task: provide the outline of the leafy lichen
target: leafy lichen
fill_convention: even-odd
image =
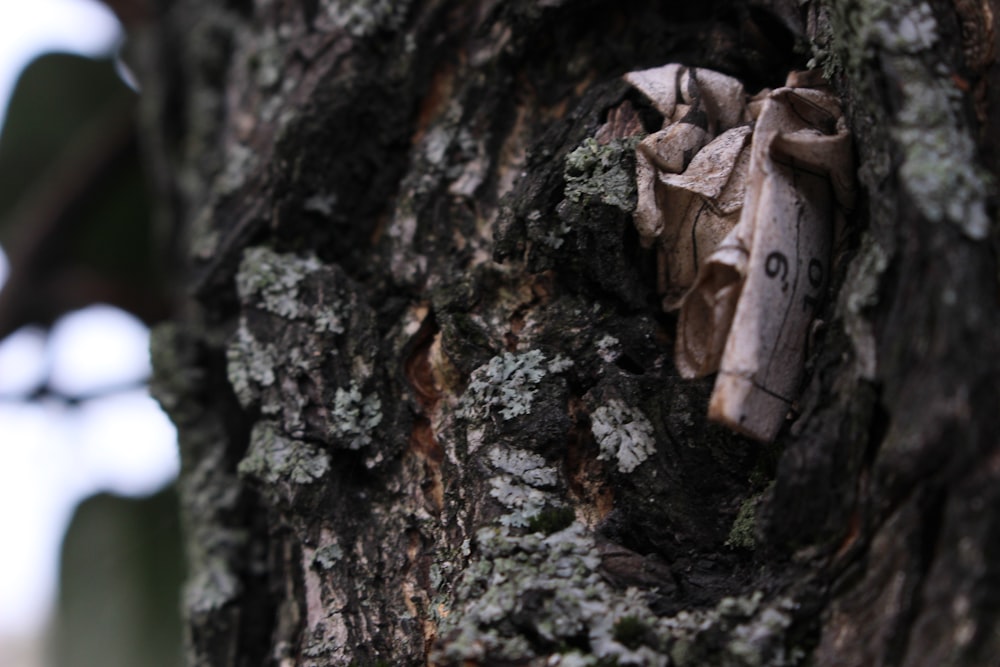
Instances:
[[[382,422],[381,401],[376,393],[363,395],[357,383],[352,382],[348,389],[339,388],[336,390],[333,408],[330,417],[330,435],[349,449],[357,450],[372,443],[372,432]]]
[[[228,379],[241,405],[246,408],[257,402],[261,388],[273,385],[275,381],[274,370],[278,362],[278,353],[272,345],[257,341],[247,327],[245,321],[242,321],[234,338],[226,349]]]
[[[560,356],[546,363],[545,355],[538,349],[519,354],[507,353],[491,358],[489,362],[473,371],[470,382],[461,402],[460,415],[470,419],[484,416],[496,409],[505,421],[529,413],[538,385],[548,372],[559,373],[572,366],[573,362]]]
[[[247,454],[238,466],[238,471],[241,475],[251,477],[267,485],[284,484],[309,484],[322,478],[329,469],[330,460],[328,455],[313,444],[285,437],[271,421],[259,421],[253,428]]]
[[[732,629],[731,638],[726,647],[731,656],[752,667],[789,665],[798,664],[804,657],[804,652],[800,649],[787,650],[783,644],[784,637],[793,620],[790,612],[796,607],[791,600],[784,598],[766,607],[757,615]]]
[[[763,603],[763,593],[757,591],[748,596],[722,598],[714,608],[694,611],[685,611],[657,622],[657,631],[666,634],[672,663],[678,667],[693,667],[704,664],[722,664],[745,667],[791,667],[801,664],[805,658],[805,651],[790,642],[789,632],[793,622],[792,612],[797,608],[795,602],[786,597],[780,597],[768,603]]]
[[[765,603],[761,591],[747,596],[724,598],[713,608],[681,612],[671,617],[658,617],[649,606],[644,593],[633,587],[621,592],[609,586],[599,572],[600,560],[591,537],[579,522],[548,535],[537,533],[516,536],[506,527],[481,529],[477,534],[479,556],[469,566],[456,591],[456,606],[439,617],[441,641],[431,658],[438,665],[507,663],[600,667],[605,665],[666,666],[727,665],[733,667],[792,667],[802,663],[806,652],[795,645],[791,634],[796,604],[784,596]]]
[[[551,486],[555,484],[557,479],[557,474],[555,469],[546,465],[544,457],[532,452],[514,448],[493,447],[489,453],[489,459],[494,467],[528,484],[538,487]]]
[[[655,619],[637,592],[615,593],[597,572],[600,561],[591,538],[581,524],[575,523],[562,530],[548,535],[537,533],[519,536],[511,534],[507,528],[486,528],[479,531],[477,538],[481,556],[467,571],[459,585],[458,596],[462,605],[443,619],[440,635],[449,639],[431,658],[443,664],[460,664],[464,661],[522,661],[547,655],[558,657],[560,648],[585,636],[593,652],[583,664],[597,665],[599,659],[617,659],[619,664],[667,665],[667,657],[643,645],[634,651],[614,638],[614,627],[621,618]],[[532,641],[523,632],[530,624]]]
[[[501,524],[514,527],[525,527],[541,513],[548,503],[554,502],[553,494],[546,492],[545,488],[551,488],[557,483],[558,474],[555,468],[549,467],[542,456],[521,449],[494,447],[489,452],[490,463],[502,473],[490,479],[490,495],[511,511],[501,518]]]
[[[451,596],[441,596],[435,600],[434,615],[440,639],[431,655],[431,662],[445,667],[466,664],[516,664],[600,667],[615,665],[692,667],[714,663],[736,667],[791,667],[801,664],[806,652],[795,645],[792,631],[796,606],[789,598],[777,598],[765,604],[761,591],[748,596],[723,598],[714,608],[685,611],[670,617],[657,616],[648,604],[648,593],[632,588],[623,591],[613,588],[601,573],[602,559],[591,532],[575,519],[572,508],[548,504],[526,523],[530,532],[521,532],[511,517],[521,512],[525,504],[511,503],[512,513],[500,518],[500,526],[481,528],[476,534],[472,556]],[[554,485],[559,481],[558,472],[536,453],[495,445],[488,453],[489,462],[501,473],[508,490],[516,488],[538,506],[558,500]]]
[[[628,406],[618,399],[612,399],[607,404],[596,409],[593,414],[591,429],[601,451],[597,458],[616,461],[620,472],[630,473],[656,451],[653,426],[639,409]]]
[[[547,494],[529,485],[521,483],[511,476],[501,475],[490,479],[490,495],[512,511],[500,518],[502,524],[517,527],[523,527],[528,525],[530,520],[539,514],[544,507],[547,500]]]
[[[983,239],[988,235],[990,222],[985,205],[985,198],[991,187],[985,172],[977,165],[975,143],[969,133],[961,129],[959,102],[955,88],[944,82],[921,82],[918,77],[910,80],[904,69],[903,104],[896,117],[897,125],[893,133],[903,150],[904,159],[900,169],[903,185],[929,220],[948,220],[959,225],[970,238]]]
[[[237,289],[241,302],[248,304],[257,303],[266,310],[282,317],[293,318],[305,314],[299,299],[299,285],[307,275],[321,268],[320,262],[314,257],[301,257],[291,254],[280,254],[265,246],[258,246],[247,249],[244,253],[236,280]]]

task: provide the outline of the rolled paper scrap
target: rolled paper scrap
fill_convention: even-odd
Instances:
[[[680,79],[687,67],[677,64],[670,64],[659,67],[624,74],[624,79],[648,98],[658,112],[672,123],[676,106],[680,100],[681,94]]]
[[[731,239],[745,251],[744,279],[729,330],[709,408],[709,417],[763,442],[773,440],[785,419],[802,383],[808,331],[826,288],[830,271],[835,179],[850,170],[850,136],[842,123],[838,101],[830,94],[819,90],[782,88],[773,92],[764,104],[754,134],[743,211]]]
[[[660,291],[665,311],[675,310],[684,303],[701,269],[714,251],[738,222],[745,192],[745,182],[750,156],[749,143],[752,130],[748,124],[724,132],[697,154],[682,174],[660,174],[659,178],[664,187],[664,198],[667,202],[671,233],[663,235],[660,247]]]
[[[709,417],[759,440],[773,440],[786,417],[802,382],[808,330],[827,286],[834,219],[854,202],[854,169],[851,142],[839,104],[818,72],[790,72],[786,87],[748,97],[738,79],[708,70],[671,65],[625,75],[665,117],[663,129],[646,137],[637,149],[638,202],[634,218],[644,246],[657,247],[658,287],[665,311],[680,309],[675,351],[676,366],[683,377],[692,378],[719,372],[709,407]]]
[[[675,348],[675,363],[681,376],[690,379],[704,376],[718,371],[738,300],[741,294],[748,256],[747,248],[728,236],[715,250],[700,273],[696,284],[687,297],[680,311]]]
[[[712,251],[737,223],[743,196],[743,183],[749,159],[748,143],[751,130],[746,91],[737,79],[709,70],[667,65],[662,67],[626,74],[625,79],[649,98],[653,105],[664,117],[664,128],[648,136],[637,147],[637,184],[638,198],[634,219],[643,247],[657,247],[658,285],[666,311],[678,308],[694,283],[700,267]]]

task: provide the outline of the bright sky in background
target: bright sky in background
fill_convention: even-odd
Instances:
[[[72,395],[99,393],[104,388],[138,383],[149,374],[148,330],[131,315],[110,307],[97,306],[65,316],[47,336],[39,330],[23,329],[0,344],[0,583],[0,637],[41,631],[55,597],[59,544],[77,502],[100,491],[142,496],[156,491],[176,476],[178,461],[175,430],[154,401],[142,390],[112,393],[72,408],[53,402],[24,402],[10,399],[48,376],[52,387]],[[107,9],[92,0],[0,0],[0,122],[20,70],[41,52],[58,50],[91,55],[108,54],[120,40],[119,25]],[[0,252],[0,285],[7,272],[6,258]]]

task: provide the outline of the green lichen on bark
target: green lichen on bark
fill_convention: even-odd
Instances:
[[[505,420],[529,413],[540,382],[548,372],[561,372],[573,364],[559,355],[548,361],[540,350],[532,350],[520,354],[506,352],[493,358],[486,364],[473,372],[467,389],[461,400],[460,415],[472,419],[496,412]]]
[[[274,370],[279,362],[279,356],[273,345],[258,342],[242,322],[233,340],[228,347],[226,353],[228,378],[233,390],[240,402],[246,409],[257,403],[261,389],[272,386],[275,381]]]
[[[549,536],[539,533],[517,534],[506,528],[483,528],[476,535],[477,556],[470,564],[456,590],[455,602],[439,625],[442,641],[431,657],[439,665],[459,665],[471,660],[481,663],[509,662],[534,666],[567,665],[578,667],[617,665],[692,667],[711,664],[732,667],[792,667],[803,662],[807,651],[798,646],[794,600],[783,596],[765,603],[762,592],[722,599],[714,608],[686,611],[670,616],[658,616],[650,607],[647,594],[633,587],[623,591],[611,588],[600,573],[601,562],[592,536],[577,522]]]
[[[988,235],[990,222],[986,212],[986,198],[991,189],[991,178],[978,164],[975,143],[963,108],[962,95],[947,75],[950,68],[939,48],[939,26],[930,5],[922,0],[898,3],[882,0],[821,3],[827,30],[815,43],[816,59],[831,76],[847,75],[852,81],[854,122],[874,131],[861,143],[862,157],[871,162],[859,172],[872,192],[879,192],[889,164],[881,164],[893,151],[901,157],[898,173],[901,185],[928,220],[956,223],[970,238],[981,239]],[[882,71],[890,71],[902,83],[897,104],[888,105],[876,91],[880,88],[877,79]],[[893,150],[884,145],[885,138],[892,138]],[[881,62],[883,67],[872,67],[873,62]]]
[[[592,415],[591,430],[600,448],[599,459],[609,459],[615,461],[619,471],[629,474],[655,452],[655,442],[653,428],[649,421],[641,411],[626,405],[618,399],[612,399],[608,403],[597,408]]]
[[[358,286],[336,266],[324,264],[311,254],[278,253],[264,245],[246,250],[235,281],[243,311],[226,349],[228,379],[242,406],[276,422],[284,434],[294,438],[327,442],[332,446],[355,450],[371,445],[375,431],[384,421],[384,406],[373,385],[378,347],[372,344],[374,320]]]
[[[556,494],[552,492],[555,488],[559,479],[556,469],[547,465],[545,460],[542,456],[522,449],[494,447],[489,451],[488,458],[498,474],[490,478],[490,495],[509,511],[500,520],[503,525],[517,527],[529,526],[549,505],[560,506],[561,502]]]
[[[278,185],[266,180],[263,222],[254,232],[227,242],[235,246],[266,235],[274,248],[316,248],[319,257],[252,248],[237,273],[238,310],[232,306],[232,270],[218,272],[226,286],[213,345],[229,334],[229,380],[240,401],[251,444],[240,470],[267,501],[270,517],[246,529],[269,536],[267,592],[282,604],[268,639],[266,658],[276,663],[421,664],[435,621],[441,660],[517,661],[532,665],[794,665],[794,604],[783,597],[746,595],[715,603],[747,583],[727,570],[746,554],[712,553],[731,523],[732,499],[745,497],[743,441],[703,424],[705,393],[676,379],[638,249],[629,246],[634,195],[634,142],[618,140],[604,146],[580,136],[540,141],[533,166],[502,165],[497,150],[517,154],[527,146],[505,140],[509,120],[527,137],[573,117],[572,92],[544,92],[548,71],[567,77],[559,57],[536,71],[519,71],[525,21],[562,31],[578,71],[567,91],[663,55],[659,40],[621,41],[622,56],[608,55],[563,26],[579,19],[572,3],[500,3],[484,13],[487,22],[455,40],[470,47],[457,56],[438,26],[471,19],[443,4],[314,2],[315,24],[281,59],[273,39],[246,39],[261,54],[255,70],[236,80],[272,97],[259,111],[234,96],[232,118],[271,121],[274,99],[285,96],[309,122],[278,123],[276,157],[260,152],[260,164],[274,165]],[[698,580],[682,568],[662,581],[712,585],[687,612],[655,610],[647,591],[609,583],[598,545],[610,540],[628,542],[651,558],[720,560]],[[525,243],[550,253],[536,264],[483,269],[490,245],[492,178],[546,185],[524,201]],[[400,63],[365,52],[392,53],[395,30],[426,6],[439,14],[418,16],[434,39],[400,33],[407,64],[432,42],[416,84],[402,92],[379,77]],[[227,564],[200,574],[209,606],[233,603],[241,582]],[[571,473],[616,487],[611,517],[593,513]],[[621,97],[609,85],[607,97],[587,108],[591,126]],[[448,371],[427,381],[422,364],[426,345]],[[321,97],[305,89],[284,93],[299,73],[303,80],[328,82]],[[255,3],[255,21],[270,23],[281,3]],[[325,31],[338,34],[345,51],[323,50]],[[632,42],[657,44],[640,59],[630,51]],[[288,12],[280,29],[300,30],[298,14]],[[418,109],[430,124],[414,128],[408,116]],[[384,450],[387,466],[361,468]],[[576,364],[571,372],[550,350],[569,355]],[[617,60],[590,68],[591,53]],[[336,51],[331,70],[311,67]],[[275,73],[283,62],[286,67],[278,94]],[[210,462],[232,473],[233,460]],[[604,39],[605,24],[585,29]],[[212,216],[220,231],[232,217]],[[437,98],[448,110],[435,120]],[[543,161],[553,178],[538,179]],[[602,450],[610,465],[592,463]],[[411,170],[396,188],[402,164]]]
[[[376,393],[363,395],[357,383],[353,381],[347,389],[341,388],[336,389],[333,409],[330,415],[331,426],[330,431],[331,437],[348,448],[356,450],[371,444],[373,431],[382,421],[381,401]]]
[[[178,427],[183,473],[178,483],[185,537],[188,578],[181,598],[186,619],[203,627],[202,640],[188,645],[188,664],[201,664],[214,632],[225,625],[233,604],[246,590],[243,575],[247,561],[247,549],[251,542],[246,531],[233,520],[245,505],[243,486],[229,458],[230,437],[223,422],[227,407],[224,393],[214,393],[206,383],[207,375],[200,362],[207,342],[201,329],[168,323],[153,328],[150,342],[153,371],[151,391]]]
[[[587,138],[581,146],[567,155],[565,165],[565,197],[571,201],[579,203],[589,200],[596,200],[626,212],[634,211],[637,195],[634,170],[634,152],[640,137],[631,137],[623,139],[614,139],[606,144],[600,144],[593,138]]]
[[[236,277],[237,294],[244,303],[257,303],[266,310],[282,317],[289,318],[299,317],[305,314],[299,299],[299,286],[305,277],[319,269],[321,263],[313,256],[300,257],[293,254],[280,254],[265,246],[256,246],[246,249]]]
[[[288,484],[297,485],[310,484],[319,481],[330,468],[330,457],[315,445],[283,436],[272,422],[263,421],[256,423],[251,433],[250,444],[246,455],[238,464],[238,471],[241,475],[250,477],[263,484],[273,486]]]
[[[300,291],[307,278],[319,278],[323,267],[314,256],[301,257],[290,253],[280,254],[265,246],[259,246],[246,249],[236,277],[237,293],[242,303],[250,307],[265,311],[285,322],[303,320],[319,338],[324,338],[323,334],[338,334],[343,332],[344,326],[340,312],[341,305],[335,301],[318,305],[313,302],[304,302]],[[261,392],[275,386],[277,369],[286,368],[290,359],[307,368],[311,366],[304,352],[293,349],[283,349],[271,342],[257,340],[245,315],[240,318],[237,331],[226,351],[228,378],[243,407],[250,407],[260,400]]]
[[[650,613],[639,600],[622,597],[615,606],[615,595],[596,570],[600,564],[592,539],[579,523],[547,536],[536,533],[515,536],[506,529],[484,528],[477,535],[479,558],[469,566],[457,590],[455,606],[439,628],[445,642],[431,658],[442,664],[462,664],[466,661],[527,661],[531,664],[544,664],[547,657],[561,654],[560,648],[581,641],[599,645],[587,664],[598,664],[597,659],[615,656],[622,660],[634,652],[613,638],[614,623],[621,617],[648,617]],[[640,649],[646,658],[656,656],[646,646]]]

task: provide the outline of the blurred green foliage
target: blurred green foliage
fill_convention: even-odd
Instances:
[[[180,612],[180,590],[183,573],[178,503],[175,491],[172,487],[146,498],[126,498],[104,494],[92,497],[78,507],[64,540],[61,557],[60,592],[50,647],[49,667],[180,667],[182,655]]]
[[[0,295],[0,338],[25,324],[50,325],[60,314],[98,302],[119,306],[149,323],[165,315],[162,251],[153,237],[149,196],[135,123],[136,96],[117,75],[112,60],[96,60],[68,54],[46,54],[33,61],[22,74],[13,93],[0,139],[0,243],[7,253],[11,268],[9,281]]]

